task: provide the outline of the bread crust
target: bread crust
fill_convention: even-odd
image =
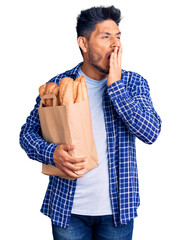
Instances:
[[[46,84],[44,84],[40,86],[39,89],[39,94],[41,98],[44,96],[46,87]],[[45,101],[43,100],[42,104],[43,102],[43,105],[45,105]]]
[[[60,82],[60,86],[56,83],[50,82],[41,86],[40,85],[39,92],[41,98],[45,95],[54,94],[56,97],[56,106],[64,105],[68,105],[79,102],[84,101],[88,99],[88,94],[87,89],[86,80],[84,76],[79,76],[74,81],[71,77],[66,77],[62,78]],[[53,99],[47,99],[43,101],[43,103],[45,107],[49,107],[53,106]]]
[[[45,95],[51,94],[55,94],[56,98],[57,96],[57,90],[55,91],[56,88],[60,88],[59,87],[57,83],[50,82],[46,84],[45,84],[41,86],[40,85],[39,92],[41,98]],[[50,107],[53,106],[53,99],[47,99],[43,101],[43,105],[46,107]],[[56,105],[58,104],[56,100]]]
[[[76,100],[75,98],[75,103],[82,101],[84,101],[88,99],[88,94],[87,89],[86,80],[84,76],[80,76],[76,78],[75,81],[75,82],[79,82],[77,93]]]
[[[74,83],[72,78],[66,77],[62,79],[61,79],[60,83],[60,87],[59,94],[60,105],[69,105],[74,103],[74,92],[73,83]]]

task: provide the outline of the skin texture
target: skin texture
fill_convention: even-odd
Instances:
[[[107,77],[107,84],[109,87],[112,83],[121,79],[121,66],[122,48],[120,38],[121,34],[119,29],[117,25],[114,21],[110,20],[106,20],[97,24],[95,30],[91,34],[89,41],[84,37],[79,37],[77,41],[80,48],[82,49],[84,62],[81,69],[88,77],[99,81]],[[71,156],[68,152],[76,147],[68,144],[66,145],[58,145],[54,152],[53,159],[56,166],[69,176],[73,178],[77,178],[82,177],[82,175],[78,175],[74,172],[85,168],[85,164],[86,158],[76,158]],[[78,166],[76,166],[76,163],[82,163]]]

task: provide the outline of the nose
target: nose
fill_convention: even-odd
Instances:
[[[111,48],[119,47],[121,43],[120,44],[120,39],[116,37],[113,37],[111,43]]]

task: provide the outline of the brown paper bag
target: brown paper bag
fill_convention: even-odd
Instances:
[[[69,152],[72,156],[81,157],[87,157],[86,164],[86,168],[75,173],[80,174],[84,174],[94,168],[98,166],[98,161],[96,147],[93,135],[90,109],[89,100],[84,101],[65,106],[55,106],[56,97],[52,94],[49,95],[46,95],[42,98],[39,109],[38,109],[43,138],[48,142],[56,144],[70,144],[75,145],[75,149]],[[49,164],[48,165],[42,164],[42,173],[48,175],[59,176],[63,178],[67,178],[64,173],[54,166]],[[53,97],[53,107],[42,107],[43,99],[49,99]]]

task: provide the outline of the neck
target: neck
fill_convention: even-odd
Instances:
[[[107,76],[106,74],[102,73],[93,66],[91,64],[87,63],[84,61],[82,66],[81,67],[81,71],[87,76],[92,79],[97,80],[98,80],[98,81],[106,78]]]

